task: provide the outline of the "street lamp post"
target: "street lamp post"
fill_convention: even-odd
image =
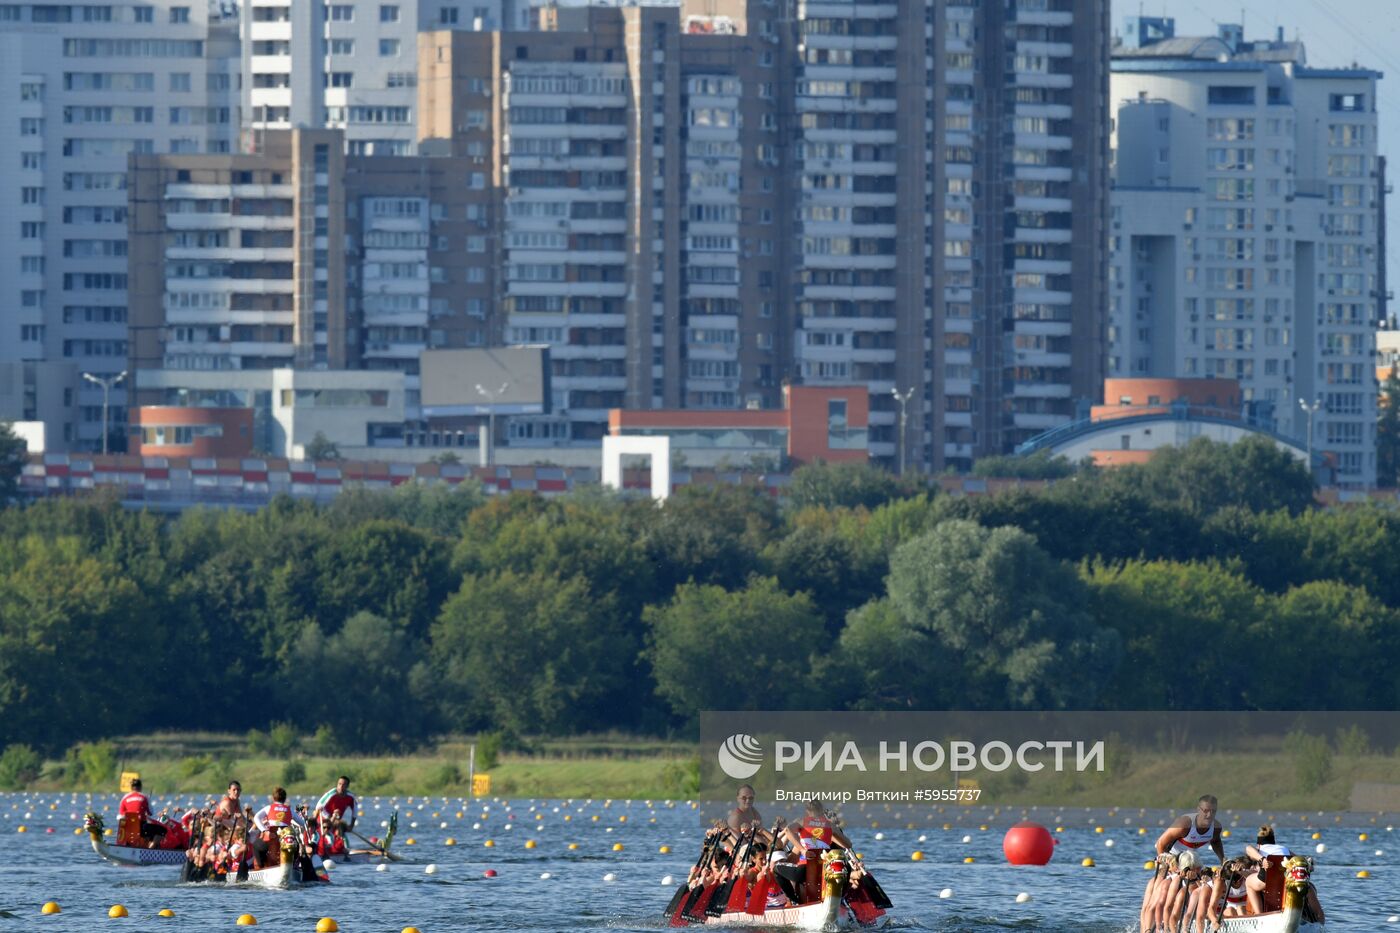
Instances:
[[[891,393],[899,405],[900,410],[899,415],[898,458],[899,468],[899,475],[904,475],[906,464],[907,420],[907,405],[912,397],[915,388],[911,386],[902,393],[896,388],[891,388]]]
[[[489,467],[493,465],[494,455],[494,435],[495,403],[506,391],[510,387],[510,382],[504,382],[494,391],[489,390],[479,383],[475,385],[476,391],[488,400],[487,429],[484,435],[479,435],[479,462],[482,467]]]
[[[1307,468],[1311,476],[1313,469],[1313,438],[1314,416],[1322,406],[1322,401],[1319,397],[1310,404],[1302,399],[1298,400],[1301,409],[1305,412],[1307,420],[1306,428]]]
[[[82,373],[83,378],[101,387],[103,391],[102,418],[102,452],[105,456],[108,452],[109,432],[108,423],[110,390],[126,377],[128,371],[124,370],[115,376],[109,377],[103,377],[87,372]]]

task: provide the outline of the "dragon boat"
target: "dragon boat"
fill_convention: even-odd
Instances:
[[[139,820],[122,819],[119,823],[119,831],[115,842],[107,843],[103,818],[95,812],[87,812],[84,824],[90,838],[93,850],[103,859],[114,864],[127,866],[174,865],[182,864],[186,858],[183,844],[172,848],[149,848],[140,835]]]
[[[1325,933],[1325,924],[1308,916],[1307,903],[1308,893],[1311,886],[1311,867],[1308,858],[1294,855],[1282,863],[1281,890],[1266,888],[1264,898],[1266,908],[1278,906],[1258,914],[1222,919],[1218,928],[1219,933]]]
[[[287,889],[300,886],[328,883],[330,879],[319,856],[315,855],[310,846],[304,828],[295,825],[277,830],[277,863],[258,868],[252,867],[246,859],[234,866],[221,864],[217,868],[206,865],[197,865],[189,858],[184,859],[180,881],[187,883],[246,885],[275,889]]]
[[[785,876],[781,869],[797,866],[777,866],[771,887],[761,882],[751,885],[742,879],[705,886],[681,885],[666,912],[672,926],[709,925],[759,926],[822,931],[870,927],[887,920],[892,905],[885,893],[851,853],[841,850],[832,850],[822,854],[821,892],[819,899],[798,903],[792,897],[800,890],[795,877]],[[769,895],[769,891],[780,892],[778,906]],[[853,878],[853,866],[858,866],[858,877]]]

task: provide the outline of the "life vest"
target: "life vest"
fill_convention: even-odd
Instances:
[[[124,796],[119,803],[118,815],[134,815],[143,817],[150,814],[150,806],[149,799],[142,793],[138,791],[132,791]]]
[[[317,853],[321,857],[342,855],[346,854],[346,843],[343,837],[322,834],[318,840]]]
[[[268,811],[266,821],[269,826],[280,827],[285,827],[291,825],[291,810],[290,806],[284,803],[272,802],[268,807]]]
[[[1189,827],[1187,834],[1176,843],[1192,850],[1201,848],[1210,844],[1214,837],[1214,821],[1203,834],[1198,830],[1195,815],[1188,816]]]
[[[825,850],[831,848],[833,837],[833,825],[829,820],[819,817],[805,817],[799,827],[798,832],[800,840],[804,848]]]

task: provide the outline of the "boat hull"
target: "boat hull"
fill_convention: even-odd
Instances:
[[[706,916],[704,925],[779,927],[798,930],[811,930],[815,931],[857,928],[861,926],[847,907],[836,898],[825,901],[784,908],[769,908],[762,915],[745,912],[726,912],[717,916]]]
[[[1301,933],[1325,933],[1325,924],[1308,922],[1303,919],[1301,911],[1289,911],[1285,910],[1256,915],[1223,919],[1219,929],[1221,933]]]
[[[182,864],[186,858],[184,850],[166,849],[151,849],[136,847],[109,845],[99,838],[90,836],[93,849],[103,859],[116,864],[128,866],[171,865]]]

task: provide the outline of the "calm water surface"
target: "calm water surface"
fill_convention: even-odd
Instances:
[[[664,875],[683,877],[699,849],[698,815],[684,802],[510,800],[362,799],[361,831],[374,832],[395,806],[400,810],[400,852],[409,860],[379,872],[369,865],[340,866],[331,885],[288,891],[179,885],[176,867],[122,868],[100,862],[85,836],[73,834],[90,802],[85,794],[0,794],[0,930],[41,928],[47,931],[232,929],[239,914],[253,913],[261,930],[311,932],[322,915],[336,918],[342,931],[396,933],[411,925],[426,933],[453,931],[653,931],[665,928],[658,916],[675,887],[660,884]],[[867,813],[880,827],[869,828],[848,808],[850,834],[896,905],[892,929],[941,931],[1035,930],[1116,933],[1131,928],[1146,876],[1144,869],[1163,814],[1132,811],[1041,810],[1030,815],[1051,828],[1063,825],[1055,858],[1047,868],[1007,867],[1000,849],[1004,827],[1020,816],[949,806],[946,812]],[[1400,847],[1392,815],[1307,816],[1277,814],[1280,841],[1311,854],[1315,829],[1327,846],[1315,874],[1331,930],[1400,931],[1400,875],[1391,864]],[[1225,825],[1239,819],[1228,850],[1233,854],[1266,815],[1224,813]],[[114,902],[127,906],[131,918],[111,922],[105,915]],[[39,908],[48,899],[61,903],[62,915],[41,916]],[[112,818],[118,795],[92,799]],[[155,917],[162,907],[176,911],[174,920]],[[768,821],[779,812],[771,804],[761,809]],[[1033,896],[1027,904],[1014,903],[1019,891]],[[915,849],[926,853],[922,863],[909,860]],[[1080,867],[1085,856],[1096,860],[1095,868]],[[1372,873],[1367,881],[1354,878],[1362,868]],[[155,799],[156,806],[186,801]]]

